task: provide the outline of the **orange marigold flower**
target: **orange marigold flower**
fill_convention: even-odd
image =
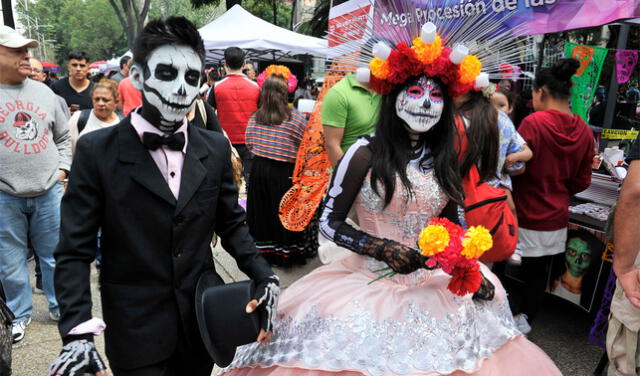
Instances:
[[[430,64],[434,62],[441,54],[443,49],[441,40],[440,36],[436,36],[436,38],[434,42],[430,44],[425,43],[418,37],[413,40],[413,45],[411,48],[414,50],[417,57],[423,64]]]
[[[482,256],[482,254],[493,247],[493,243],[491,235],[487,229],[482,226],[471,226],[465,233],[462,243],[463,249],[461,253],[466,258],[470,260],[473,259],[477,259]]]
[[[377,57],[370,61],[369,67],[372,75],[379,79],[384,80],[388,77],[391,71],[390,67],[386,60],[383,60]]]
[[[441,252],[448,246],[450,239],[449,233],[445,227],[441,225],[429,225],[422,230],[419,236],[418,245],[420,247],[422,255],[429,257]]]
[[[288,67],[281,65],[271,65],[266,68],[266,77],[269,77],[273,75],[282,77],[287,82],[291,73]]]
[[[459,79],[462,84],[468,84],[474,82],[480,73],[482,69],[482,64],[478,58],[474,55],[467,55],[460,64],[460,79]]]

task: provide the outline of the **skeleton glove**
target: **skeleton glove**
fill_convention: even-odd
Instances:
[[[258,301],[258,306],[260,317],[260,327],[266,332],[272,332],[274,327],[278,300],[280,292],[279,283],[279,279],[275,274],[261,281],[257,282],[254,297],[254,299]]]
[[[57,359],[50,365],[47,375],[50,376],[58,375],[69,376],[79,376],[87,374],[94,374],[98,372],[103,371],[107,368],[101,358],[93,342],[84,339],[80,340],[75,340],[70,342],[63,347]]]

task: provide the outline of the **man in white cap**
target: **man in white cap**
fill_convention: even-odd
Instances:
[[[66,120],[54,93],[44,84],[28,78],[31,73],[29,48],[37,47],[38,42],[24,37],[8,26],[0,26],[0,219],[0,280],[7,299],[7,304],[15,316],[12,330],[14,343],[23,340],[26,326],[31,322],[32,305],[27,260],[27,245],[29,236],[35,252],[39,257],[43,278],[43,286],[48,302],[50,319],[59,320],[59,309],[53,285],[54,260],[53,253],[59,239],[60,203],[63,192],[63,182],[67,176],[71,161],[71,142]]]

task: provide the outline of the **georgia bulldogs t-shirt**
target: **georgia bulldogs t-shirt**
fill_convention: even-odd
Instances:
[[[32,197],[40,195],[53,186],[58,178],[60,169],[69,170],[71,162],[71,142],[66,118],[53,92],[45,84],[27,79],[18,85],[0,85],[0,191],[19,197]]]

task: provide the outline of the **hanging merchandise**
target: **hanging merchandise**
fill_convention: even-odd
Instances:
[[[571,103],[572,111],[580,116],[586,121],[588,121],[587,116],[588,110],[591,104],[601,73],[603,64],[608,51],[606,48],[580,45],[566,41],[565,46],[565,53],[567,57],[571,57],[577,59],[581,65],[579,70],[573,78],[573,89],[571,99]]]
[[[623,84],[629,81],[630,78],[633,73],[638,61],[638,50],[618,50],[615,55],[616,71],[616,78],[618,84]]]

